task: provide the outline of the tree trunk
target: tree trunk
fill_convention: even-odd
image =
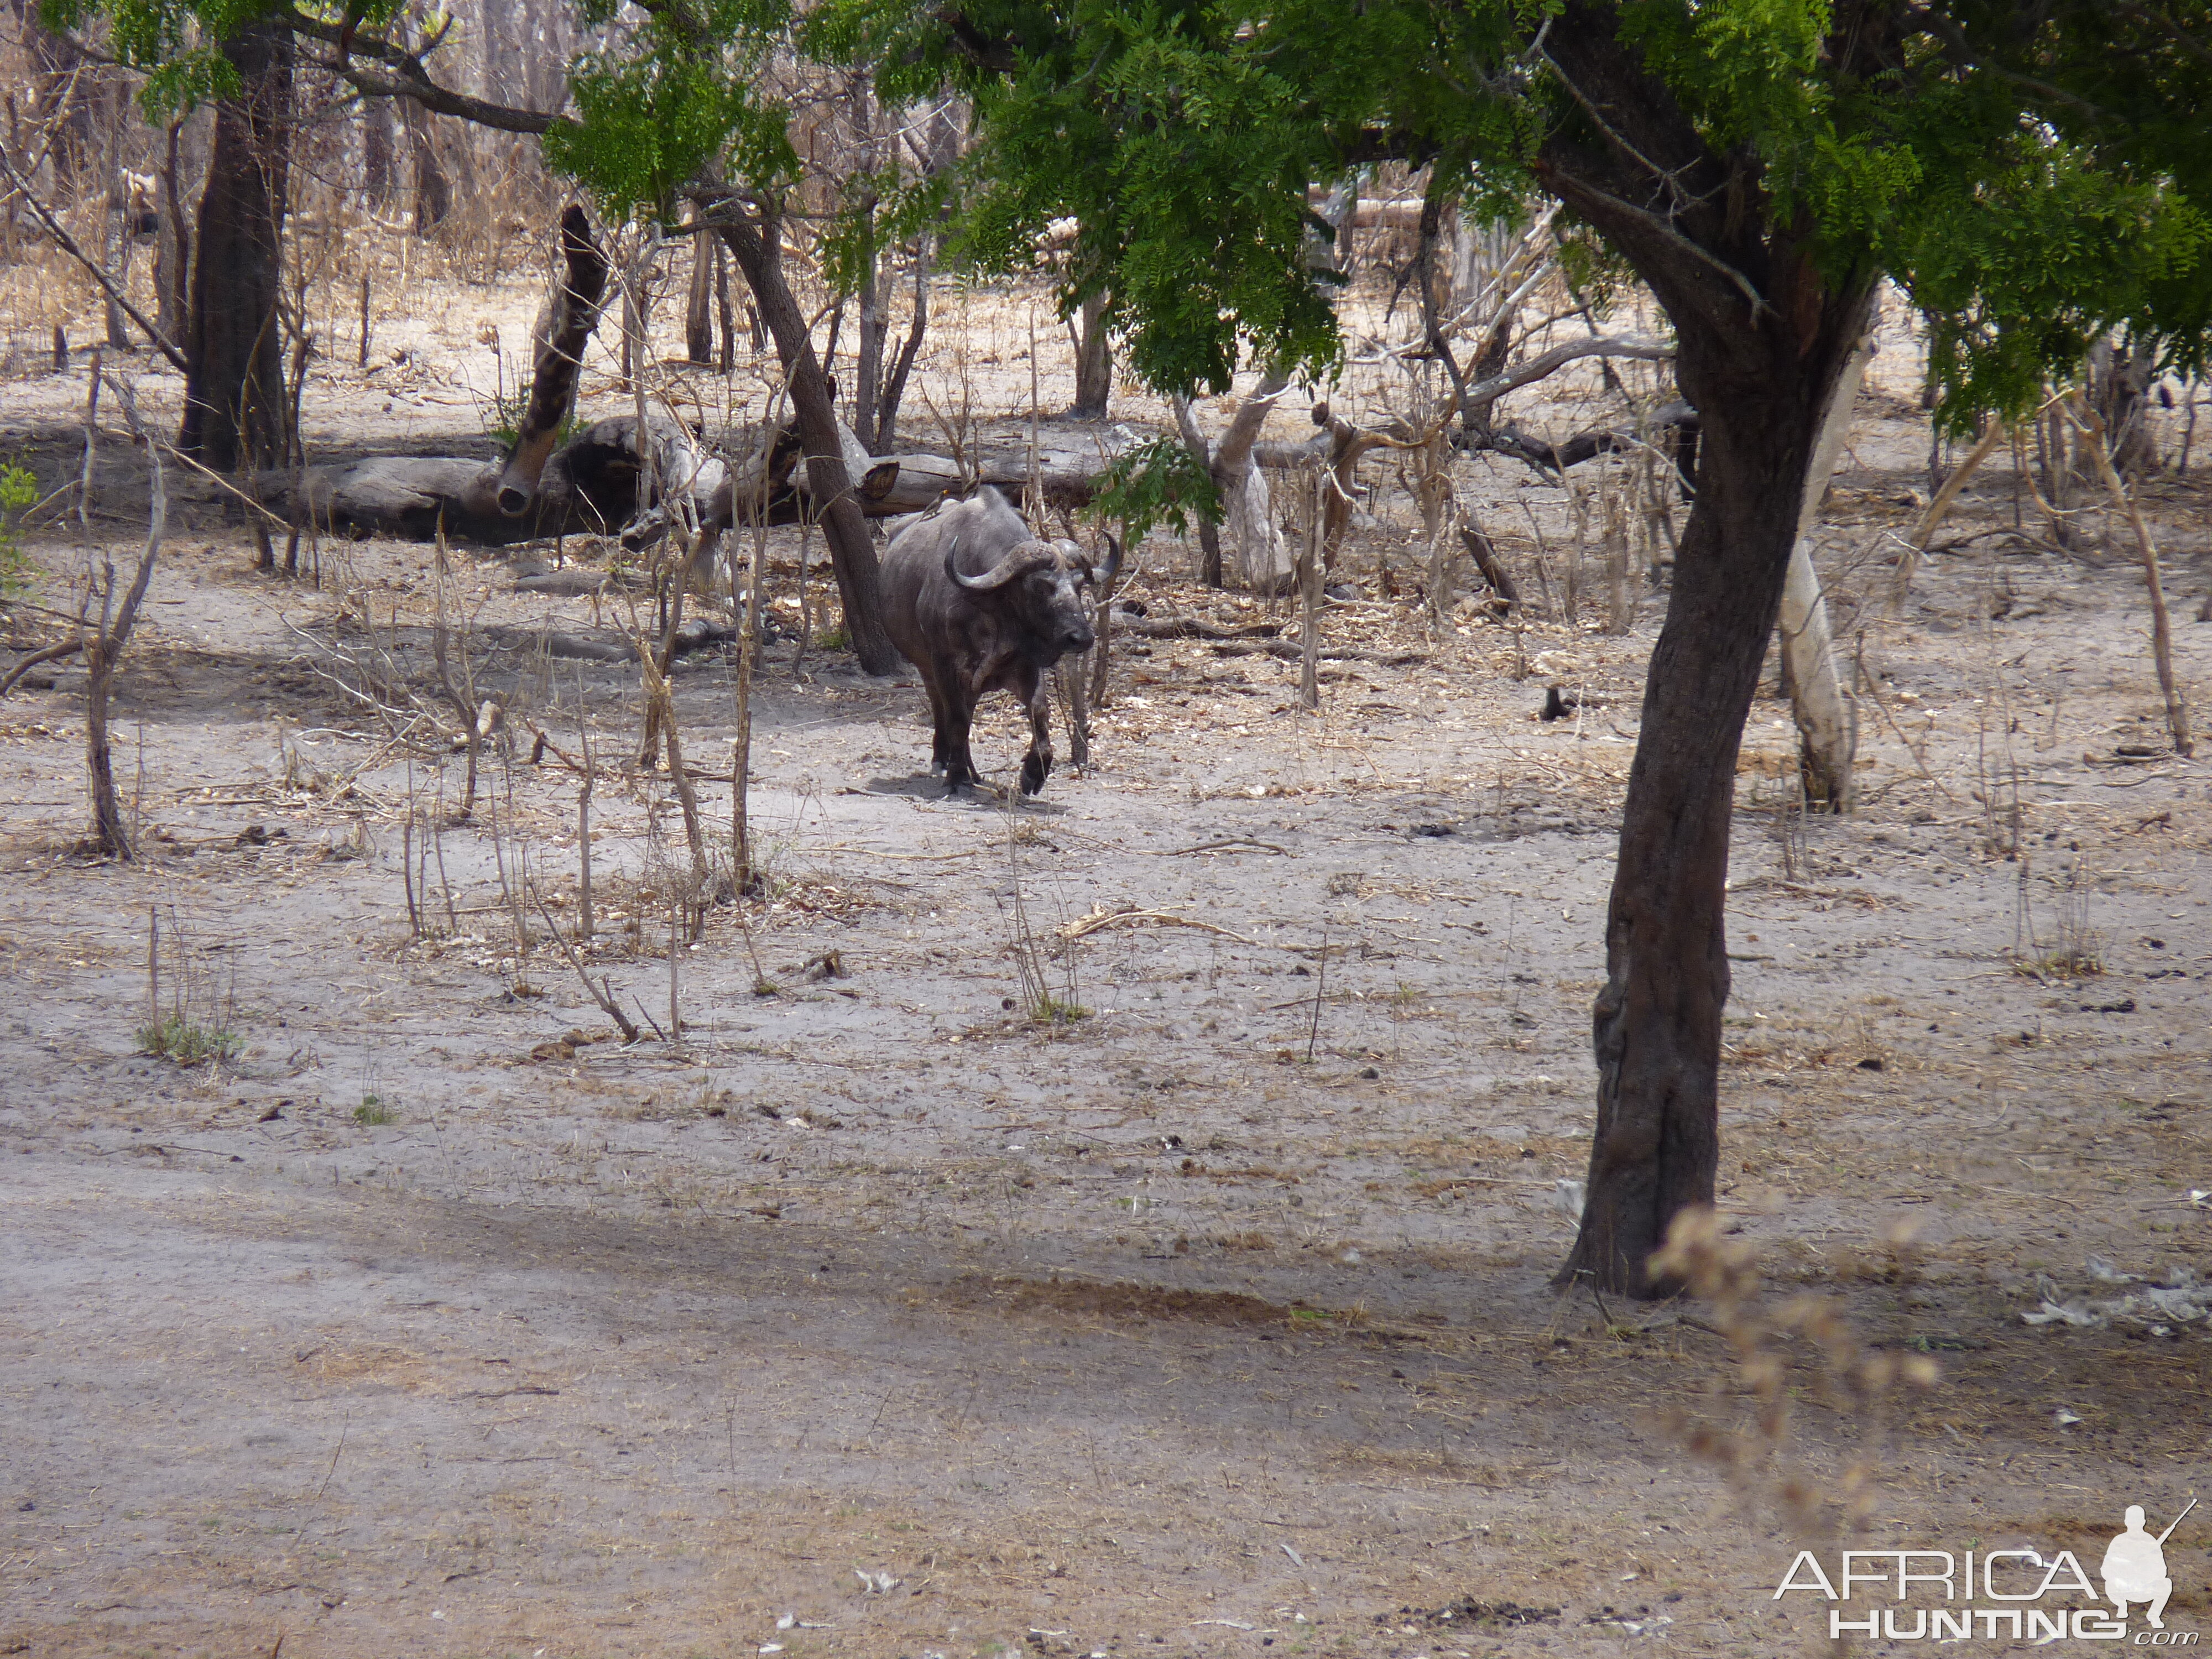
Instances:
[[[720,350],[716,369],[726,377],[733,373],[735,352],[735,320],[729,287],[727,261],[720,243],[716,240],[714,262],[714,300],[720,332]]]
[[[127,292],[137,216],[130,188],[125,184],[120,155],[123,126],[131,114],[127,103],[108,112],[107,137],[102,156],[102,169],[106,185],[106,207],[102,235],[102,268],[117,291]],[[128,350],[130,340],[124,309],[112,291],[105,301],[106,343],[114,350]]]
[[[795,421],[806,452],[811,493],[826,506],[822,522],[846,618],[848,639],[863,669],[874,675],[896,672],[902,661],[884,629],[878,594],[878,559],[848,471],[828,380],[814,349],[805,315],[786,278],[781,260],[781,223],[773,217],[757,224],[737,218],[741,210],[734,198],[721,202],[720,233],[754,295],[760,313],[774,338],[787,381]]]
[[[514,447],[502,470],[496,495],[500,511],[512,517],[523,514],[536,494],[546,464],[553,453],[562,425],[574,408],[585,349],[599,318],[608,273],[606,259],[592,236],[588,219],[580,205],[572,203],[563,211],[560,225],[565,274],[550,299],[535,340],[531,392]]]
[[[1220,524],[1200,515],[1198,525],[1200,556],[1198,579],[1203,586],[1218,589],[1224,585]],[[1197,425],[1189,399],[1178,394],[1172,400],[1172,408],[1186,451],[1200,467],[1211,470],[1209,447]]]
[[[371,209],[380,210],[388,205],[394,192],[394,120],[389,98],[362,98],[361,102],[361,121],[364,194]]]
[[[1788,250],[1771,258],[1796,261],[1796,300],[1726,328],[1707,296],[1685,301],[1690,285],[1670,249],[1638,262],[1677,323],[1682,389],[1701,412],[1701,448],[1697,499],[1680,543],[1667,620],[1651,659],[1607,916],[1607,979],[1592,1010],[1598,1109],[1581,1230],[1559,1282],[1587,1275],[1600,1289],[1643,1296],[1670,1295],[1680,1285],[1648,1266],[1678,1214],[1713,1202],[1718,1158],[1718,1079],[1722,1014],[1730,987],[1724,936],[1725,887],[1737,754],[1796,538],[1807,473],[1837,379],[1863,331],[1868,296],[1826,296],[1810,263]]]
[[[452,204],[452,188],[437,155],[434,139],[434,117],[410,99],[403,102],[402,109],[415,169],[414,228],[417,237],[425,237],[447,216]]]
[[[877,404],[873,453],[880,455],[892,453],[896,446],[896,422],[908,380],[922,344],[927,325],[931,259],[931,240],[926,233],[916,239],[915,252],[914,297],[910,331],[896,352]]]
[[[2112,468],[2124,478],[2156,471],[2160,463],[2156,441],[2146,418],[2149,408],[2145,396],[2156,377],[2158,355],[2155,344],[2136,343],[2126,349],[2109,338],[2097,342],[2088,356],[2088,401],[2100,416],[2108,437]]]
[[[1085,298],[1080,309],[1077,347],[1075,398],[1069,414],[1077,419],[1102,420],[1107,418],[1113,373],[1111,338],[1105,321],[1111,296],[1102,291]]]
[[[188,326],[191,238],[184,206],[180,153],[184,118],[172,121],[167,130],[166,155],[161,172],[160,229],[155,254],[156,320],[165,339],[173,344],[184,338]]]
[[[696,366],[712,367],[715,362],[714,302],[715,276],[720,245],[711,235],[696,233],[691,238],[692,268],[685,316],[687,361]]]
[[[1855,706],[1837,671],[1826,598],[1810,556],[1811,532],[1848,434],[1872,340],[1869,337],[1853,351],[1836,381],[1804,483],[1798,532],[1790,556],[1779,617],[1781,655],[1800,737],[1800,768],[1806,802],[1840,812],[1849,810],[1857,733]]]
[[[884,454],[879,424],[879,408],[884,380],[883,363],[888,323],[884,301],[880,256],[872,250],[864,278],[857,292],[857,340],[850,401],[851,425],[860,444],[872,454]]]
[[[133,856],[113,779],[107,717],[113,678],[145,599],[166,532],[167,496],[165,471],[159,452],[146,434],[133,398],[120,386],[117,388],[135,438],[145,441],[150,464],[149,529],[145,549],[130,588],[118,608],[115,604],[117,580],[112,562],[104,560],[100,626],[84,640],[87,670],[87,763],[94,825],[90,848],[99,854],[127,860]]]
[[[191,306],[185,346],[187,368],[180,449],[219,470],[277,463],[284,449],[285,404],[279,319],[282,229],[288,185],[293,41],[289,30],[274,24],[245,27],[222,48],[243,82],[241,100],[218,103],[208,178],[200,208]]]
[[[1276,398],[1288,386],[1288,376],[1271,371],[1242,404],[1211,453],[1188,399],[1178,398],[1173,403],[1179,431],[1187,451],[1210,471],[1224,508],[1222,524],[1243,524],[1246,532],[1240,546],[1249,582],[1253,570],[1263,567],[1255,557],[1254,536],[1266,539],[1264,567],[1271,583],[1282,574],[1279,540],[1262,508],[1255,515],[1247,495],[1258,478],[1252,463],[1253,450]],[[1219,527],[1201,521],[1200,531],[1201,554],[1200,580],[1206,586],[1221,587],[1224,579]]]

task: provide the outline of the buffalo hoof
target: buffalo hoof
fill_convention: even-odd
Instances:
[[[1051,769],[1051,758],[1031,754],[1025,757],[1021,773],[1020,786],[1024,795],[1034,795],[1040,793]]]

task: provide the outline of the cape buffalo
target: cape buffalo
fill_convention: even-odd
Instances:
[[[1109,537],[1111,556],[1101,572],[1073,541],[1036,539],[1019,514],[994,489],[985,487],[962,501],[936,510],[901,531],[883,556],[880,577],[885,624],[892,641],[920,672],[930,696],[934,722],[932,766],[953,787],[981,781],[970,753],[970,731],[975,704],[990,690],[1006,690],[1028,706],[1033,736],[1020,773],[1023,793],[1037,793],[1053,766],[1046,671],[1066,655],[1086,652],[1094,642],[1091,609],[1112,583],[1122,555]]]

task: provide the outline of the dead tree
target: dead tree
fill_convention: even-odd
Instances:
[[[1191,458],[1207,469],[1224,504],[1224,523],[1249,525],[1254,517],[1248,493],[1255,488],[1264,492],[1265,483],[1252,465],[1255,446],[1276,400],[1289,386],[1287,375],[1270,372],[1259,386],[1243,400],[1218,442],[1210,447],[1197,425],[1190,400],[1179,397],[1173,402],[1179,433]],[[1200,580],[1208,586],[1221,587],[1224,579],[1219,527],[1200,518],[1200,529],[1201,562]],[[1260,524],[1272,532],[1264,506],[1260,506],[1256,516]],[[1244,549],[1249,573],[1251,550]]]

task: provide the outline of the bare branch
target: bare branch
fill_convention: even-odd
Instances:
[[[426,109],[495,130],[540,135],[557,125],[573,125],[559,113],[524,109],[478,99],[439,85],[428,71],[423,54],[374,36],[358,33],[343,23],[329,22],[295,9],[285,15],[283,21],[296,35],[329,44],[332,53],[316,66],[345,80],[367,94],[409,98]],[[387,76],[363,69],[350,61],[356,54],[391,66],[392,73]],[[442,30],[427,50],[434,50],[445,39]]]
[[[1668,361],[1674,356],[1674,348],[1661,343],[1636,338],[1616,339],[1601,337],[1566,343],[1522,362],[1504,372],[1468,387],[1461,404],[1463,426],[1471,433],[1487,423],[1491,407],[1507,393],[1552,374],[1572,362],[1592,356]]]

